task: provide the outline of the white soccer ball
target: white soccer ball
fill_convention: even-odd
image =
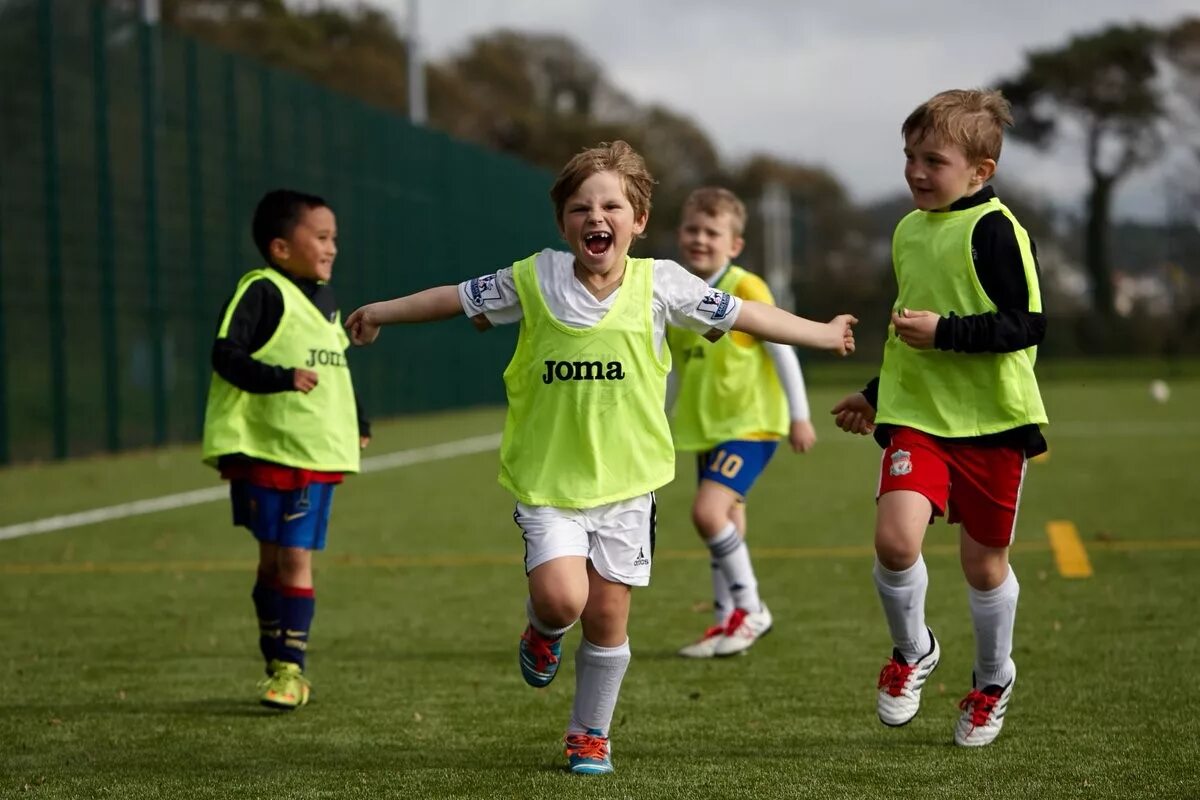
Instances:
[[[1166,403],[1170,397],[1170,387],[1164,380],[1156,379],[1150,382],[1149,390],[1151,397],[1156,401],[1160,403]]]

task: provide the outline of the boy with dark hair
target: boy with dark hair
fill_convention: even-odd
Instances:
[[[230,482],[234,524],[248,528],[258,541],[259,563],[252,596],[259,622],[259,642],[268,677],[260,683],[260,702],[270,707],[291,711],[309,702],[310,684],[304,672],[309,631],[315,608],[311,552],[324,548],[333,490],[347,472],[359,471],[359,451],[369,440],[369,425],[357,403],[345,355],[348,343],[329,281],[337,252],[335,215],[322,198],[290,190],[268,192],[259,202],[252,223],[253,238],[267,265],[245,274],[223,310],[212,352],[213,375],[208,396],[202,458]]]
[[[976,648],[972,687],[963,701],[953,740],[960,746],[986,746],[1000,733],[1017,674],[1011,655],[1019,584],[1008,562],[1027,459],[1047,450],[1039,425],[1047,421],[1034,372],[1037,348],[1045,334],[1035,249],[1029,236],[987,183],[995,172],[1005,127],[1012,122],[1008,103],[999,92],[954,90],[940,93],[916,109],[903,123],[905,176],[917,209],[900,220],[893,237],[893,262],[899,288],[879,378],[839,402],[832,410],[841,429],[862,434],[873,432],[884,449],[877,499],[874,578],[895,647],[878,680],[877,713],[886,726],[903,726],[918,712],[922,687],[940,660],[940,645],[925,622],[924,603],[929,578],[920,550],[927,526],[936,515],[960,524],[960,560],[967,583]]]

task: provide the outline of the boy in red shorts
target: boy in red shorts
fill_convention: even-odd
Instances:
[[[924,620],[924,601],[929,578],[920,550],[928,523],[937,515],[960,525],[960,550],[977,644],[972,689],[963,700],[954,738],[958,746],[986,746],[1000,733],[1015,682],[1012,643],[1019,584],[1008,562],[1027,459],[1047,449],[1038,425],[1047,421],[1034,373],[1037,346],[1045,335],[1035,248],[1028,235],[987,184],[996,169],[1005,126],[1012,122],[1008,103],[999,92],[954,90],[940,93],[916,109],[903,123],[905,177],[917,208],[900,221],[893,236],[893,263],[899,289],[880,376],[833,408],[838,426],[851,433],[874,433],[884,450],[878,492],[874,577],[895,648],[878,681],[877,710],[883,724],[901,727],[918,713],[921,689],[940,659],[940,646]]]

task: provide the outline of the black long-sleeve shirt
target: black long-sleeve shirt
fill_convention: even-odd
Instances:
[[[936,349],[966,353],[1008,353],[1038,345],[1045,339],[1046,319],[1044,313],[1029,311],[1030,299],[1023,261],[1012,221],[997,209],[979,218],[972,235],[972,256],[974,269],[981,286],[998,311],[976,315],[958,316],[953,313],[940,319],[936,328],[934,345]],[[1008,446],[1022,449],[1029,457],[1047,451],[1047,445],[1038,425],[1031,424],[993,434],[948,440],[986,446]],[[996,196],[994,189],[989,185],[974,195],[961,198],[949,207],[947,211],[959,211],[986,203]],[[864,397],[877,409],[879,377],[875,377],[863,390]],[[876,427],[875,438],[885,448],[890,441],[890,425],[881,425]],[[1035,269],[1039,271],[1035,244],[1031,241]]]
[[[250,284],[242,295],[231,317],[226,336],[217,338],[212,348],[211,361],[215,372],[235,387],[251,393],[262,394],[294,390],[293,368],[271,365],[254,359],[251,355],[263,346],[275,332],[282,318],[284,303],[280,290],[270,280],[260,279]],[[317,281],[297,278],[282,270],[276,270],[295,284],[322,314],[332,321],[337,313],[337,303],[331,285]],[[370,436],[370,423],[356,394],[355,401],[360,436]],[[229,305],[226,301],[218,319],[223,319]]]

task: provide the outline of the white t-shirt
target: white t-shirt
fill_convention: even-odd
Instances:
[[[741,308],[740,299],[713,288],[672,260],[654,260],[652,281],[654,338],[656,350],[661,353],[667,324],[688,329],[704,336],[714,329],[723,333],[729,331]],[[540,289],[550,312],[563,324],[576,328],[592,327],[601,321],[619,294],[620,286],[603,300],[597,299],[574,275],[574,254],[546,249],[537,254],[536,272]],[[473,317],[483,313],[492,325],[516,323],[524,316],[510,266],[459,284],[459,298],[466,316]]]

